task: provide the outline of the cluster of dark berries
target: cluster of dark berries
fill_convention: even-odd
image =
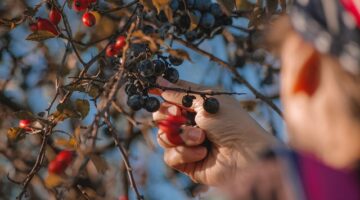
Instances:
[[[172,24],[175,28],[175,32],[179,35],[184,35],[186,39],[190,42],[194,41],[201,38],[210,38],[216,34],[221,32],[223,26],[230,25],[232,24],[232,18],[226,15],[222,10],[219,4],[213,3],[209,0],[171,0],[170,7],[173,12],[173,19]],[[163,10],[157,16],[158,20],[163,23],[168,22],[168,19]]]
[[[150,53],[145,44],[132,44],[127,53],[129,60],[134,59],[141,59],[133,63],[126,65],[126,80],[125,91],[128,96],[127,104],[132,110],[136,111],[142,108],[150,112],[154,112],[158,110],[160,106],[160,102],[157,97],[149,96],[151,92],[150,90],[156,86],[156,81],[158,77],[162,77],[167,80],[173,83],[177,82],[179,78],[179,71],[174,67],[181,65],[183,61],[183,59],[176,57],[171,55],[167,57],[158,55],[156,59],[148,59],[146,52]]]

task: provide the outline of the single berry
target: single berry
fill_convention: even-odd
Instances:
[[[219,4],[217,3],[213,3],[210,5],[210,9],[209,9],[212,15],[216,16],[214,17],[219,17],[223,15],[222,9],[221,8]]]
[[[211,1],[209,0],[195,0],[195,8],[196,8],[202,11],[206,11],[210,8],[211,4]]]
[[[21,120],[19,122],[19,127],[23,129],[29,129],[31,124],[31,120],[25,119]]]
[[[57,154],[56,159],[56,161],[61,162],[62,162],[66,165],[64,166],[67,166],[72,162],[73,158],[73,153],[70,151],[65,150],[61,151],[61,152]]]
[[[214,114],[218,112],[219,110],[220,105],[217,99],[216,99],[212,97],[208,98],[207,97],[204,101],[203,106],[206,111],[211,114]]]
[[[182,14],[184,15],[178,15],[175,17],[174,18],[174,25],[179,29],[180,29],[181,32],[184,32],[189,29],[191,24],[191,20],[189,16],[186,14]]]
[[[115,43],[115,47],[119,49],[120,50],[122,50],[126,44],[126,37],[124,36],[118,36]]]
[[[140,63],[138,67],[138,71],[140,72],[141,76],[145,77],[149,77],[154,75],[154,71],[155,72],[153,63],[149,60],[145,60],[141,62]]]
[[[144,107],[146,111],[147,110],[149,112],[156,112],[160,107],[160,101],[155,97],[149,97],[145,99]]]
[[[165,72],[166,68],[166,64],[162,61],[158,59],[156,60],[154,60],[152,61],[154,66],[154,74],[155,76],[159,76],[163,74]]]
[[[163,77],[167,80],[172,83],[176,83],[179,79],[179,75],[178,71],[174,68],[168,68],[164,73]]]
[[[37,23],[30,23],[29,25],[30,29],[32,32],[36,32],[38,30]]]
[[[196,97],[192,95],[185,95],[184,97],[183,95],[182,101],[182,105],[186,107],[191,107],[193,103],[193,100],[197,98]]]
[[[211,29],[215,24],[215,19],[214,15],[211,15],[213,14],[206,12],[208,13],[205,13],[203,14],[201,19],[200,22],[200,26],[204,28],[205,29]]]
[[[58,22],[60,22],[62,17],[60,11],[56,8],[52,8],[50,12],[49,13],[49,19],[52,23],[56,25],[60,23]]]
[[[48,170],[50,173],[59,174],[63,173],[63,172],[65,169],[66,168],[65,163],[61,162],[56,161],[58,160],[54,160],[50,162],[48,166]]]
[[[37,20],[37,29],[40,30],[44,31],[48,31],[54,34],[54,35],[58,35],[59,33],[54,24],[47,19],[39,18]]]
[[[178,10],[180,5],[180,1],[179,3],[180,0],[171,0],[170,5],[169,5],[173,12]]]
[[[186,3],[187,9],[190,9],[194,8],[195,4],[195,0],[187,0]]]
[[[119,51],[115,46],[114,44],[110,44],[106,49],[106,56],[111,57],[118,55]]]
[[[85,26],[91,27],[95,25],[96,23],[96,19],[94,15],[90,12],[86,12],[86,14],[85,12],[82,18],[82,21]]]
[[[145,25],[142,29],[143,33],[146,35],[147,35],[155,33],[155,29],[151,26],[149,25]]]
[[[128,83],[125,87],[125,91],[128,96],[131,96],[138,93],[137,87],[133,84],[131,82],[129,85]]]
[[[74,0],[74,2],[73,6],[74,10],[80,12],[78,11],[82,11],[86,9],[89,5],[89,0]]]
[[[181,58],[170,55],[169,58],[170,63],[175,66],[178,66],[182,64],[183,63],[183,59]]]
[[[133,110],[135,111],[139,110],[143,107],[144,101],[141,95],[136,94],[131,96],[130,96],[127,101],[127,105]]]

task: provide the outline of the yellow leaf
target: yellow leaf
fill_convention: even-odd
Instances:
[[[197,28],[200,21],[200,17],[195,15],[191,12],[188,12],[188,16],[190,17],[190,22],[191,20],[189,31],[190,29],[190,31],[195,29]]]
[[[89,101],[82,99],[77,99],[75,102],[76,110],[80,113],[82,118],[84,118],[88,115],[90,108],[90,106]]]
[[[167,49],[167,52],[171,55],[178,58],[185,59],[191,61],[191,59],[189,55],[185,50],[179,49]]]
[[[51,173],[50,172],[46,178],[45,177],[44,183],[45,181],[45,186],[51,189],[55,188],[56,187],[61,185],[64,181],[61,177],[55,174]]]
[[[72,150],[76,150],[78,146],[78,143],[75,137],[71,137],[69,140],[61,138],[56,139],[54,142],[56,146],[59,146],[65,149]]]
[[[252,4],[247,0],[235,0],[236,2],[236,6],[237,10],[242,11],[246,11],[250,10],[255,6]]]
[[[101,157],[97,155],[93,154],[89,155],[90,159],[99,173],[105,173],[108,168],[108,165],[105,160]]]
[[[43,30],[35,32],[34,32],[27,36],[26,40],[37,41],[41,41],[52,38],[56,37],[56,35],[51,32],[47,31],[41,31]]]

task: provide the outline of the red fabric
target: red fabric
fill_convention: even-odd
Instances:
[[[360,28],[360,0],[341,0],[341,2],[346,10],[353,16],[356,22],[358,27]],[[356,4],[355,1],[358,1]]]

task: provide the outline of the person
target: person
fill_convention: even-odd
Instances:
[[[158,142],[164,149],[164,160],[171,167],[187,175],[196,182],[225,189],[232,199],[273,199],[360,200],[360,194],[360,77],[360,6],[358,0],[295,0],[289,15],[283,17],[271,27],[273,30],[269,32],[270,44],[277,47],[281,62],[281,94],[284,116],[289,132],[289,148],[284,147],[272,135],[267,133],[245,112],[232,96],[216,96],[220,103],[220,111],[216,114],[210,114],[203,110],[201,97],[195,99],[192,108],[196,112],[195,121],[198,126],[184,126],[180,135],[185,144],[173,145],[162,131],[158,131]],[[181,108],[172,104],[180,104],[184,94],[168,90],[161,94],[165,100],[172,103],[163,103],[159,111],[153,114],[155,122],[164,119],[169,115],[181,115]],[[183,81],[173,84],[159,78],[158,83],[164,86],[190,88],[194,90],[207,91],[213,89]],[[202,145],[206,139],[210,142],[210,147]]]

